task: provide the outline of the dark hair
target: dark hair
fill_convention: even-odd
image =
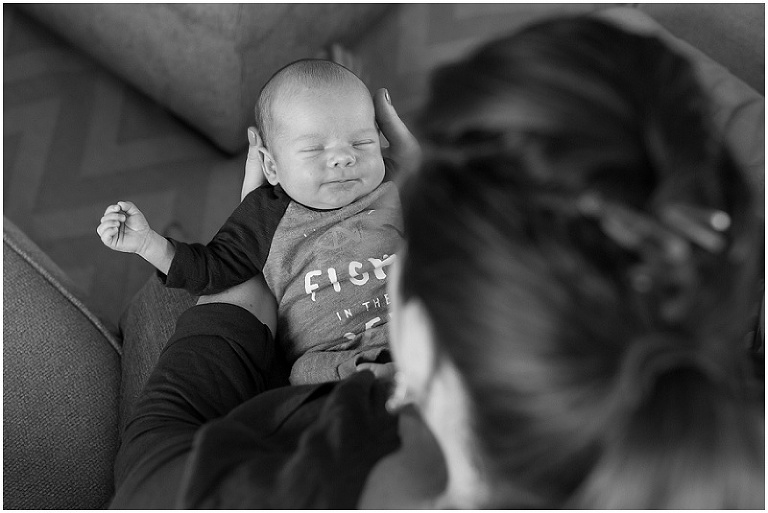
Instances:
[[[340,83],[347,80],[356,80],[362,84],[360,80],[352,71],[337,63],[322,59],[301,59],[290,63],[277,71],[272,76],[265,84],[260,92],[255,108],[255,120],[265,147],[268,147],[268,142],[273,135],[274,123],[272,112],[272,105],[281,94],[291,95],[287,89],[288,85],[299,84],[315,86]]]
[[[496,492],[492,507],[510,506],[507,482],[525,486],[540,502],[530,506],[590,508],[762,508],[764,497],[764,417],[752,391],[744,339],[760,290],[762,230],[750,189],[712,122],[708,104],[689,63],[656,38],[634,35],[592,18],[570,18],[545,22],[488,44],[458,63],[441,68],[434,75],[420,127],[430,158],[404,187],[403,204],[407,243],[401,283],[403,299],[421,298],[433,322],[440,351],[458,367],[471,398],[473,431]]]

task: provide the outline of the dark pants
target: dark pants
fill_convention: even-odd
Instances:
[[[279,377],[274,376],[275,344],[269,329],[245,310],[229,304],[207,304],[194,307],[180,315],[175,332],[163,350],[129,417],[115,465],[116,495],[111,507],[119,509],[156,508],[174,508],[178,488],[195,433],[205,422],[223,416],[252,397],[270,388]]]

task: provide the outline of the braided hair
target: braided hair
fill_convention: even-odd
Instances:
[[[421,299],[433,322],[440,351],[456,364],[471,398],[474,436],[496,493],[491,507],[514,506],[511,482],[540,499],[529,507],[615,508],[762,508],[764,489],[764,417],[752,394],[743,339],[753,304],[758,304],[762,226],[754,213],[752,192],[711,121],[709,104],[689,63],[656,38],[632,34],[595,19],[576,17],[544,22],[486,45],[458,63],[443,67],[434,74],[419,128],[430,158],[404,188],[404,219],[408,248],[403,261],[402,296]]]

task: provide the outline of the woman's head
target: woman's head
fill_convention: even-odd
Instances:
[[[710,120],[709,106],[688,63],[656,39],[629,34],[597,20],[581,18],[546,22],[485,46],[467,58],[436,72],[420,130],[432,156],[404,189],[404,220],[408,244],[400,263],[400,303],[418,302],[429,319],[438,357],[448,359],[461,377],[470,409],[471,433],[498,504],[514,501],[512,488],[523,488],[545,505],[597,508],[756,507],[753,485],[762,481],[762,417],[751,416],[744,389],[742,338],[758,292],[760,235],[749,189]]]

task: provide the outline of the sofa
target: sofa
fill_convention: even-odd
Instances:
[[[167,290],[152,276],[122,314],[117,332],[78,297],[69,278],[28,236],[3,216],[3,506],[7,509],[93,509],[107,507],[113,493],[112,465],[119,444],[121,428],[179,314],[195,302],[195,298],[182,291]],[[188,120],[222,150],[236,152],[244,144],[238,138],[249,121],[240,111],[254,99],[244,94],[266,78],[247,68],[246,62],[265,58],[263,45],[278,45],[284,38],[320,48],[338,36],[341,41],[374,26],[388,6],[350,6],[342,18],[337,9],[319,3],[306,12],[290,6],[271,4],[259,12],[246,5],[145,5],[132,12],[126,5],[113,12],[96,3],[71,7],[30,5],[25,10],[109,65],[117,73]],[[597,14],[639,30],[660,33],[692,58],[717,107],[714,115],[759,196],[764,199],[764,8],[731,4],[694,6],[685,11],[661,4],[633,4],[628,8],[602,10]],[[337,18],[325,33],[292,34],[291,15]],[[189,70],[189,53],[194,51],[199,58],[220,60],[209,67],[209,77],[198,76]],[[758,355],[763,355],[763,333],[758,325],[745,327],[745,335]],[[148,57],[142,62],[117,55],[127,45]],[[216,74],[233,73],[240,78],[233,83],[215,84]],[[153,23],[165,17],[170,32],[162,39]],[[279,59],[287,59],[303,50],[282,47]],[[239,91],[227,105],[218,105],[234,91]],[[344,32],[343,25],[351,25],[353,30]],[[757,214],[764,218],[762,203]]]
[[[246,144],[244,136],[259,89],[277,66],[308,55],[335,41],[343,42],[356,39],[391,8],[386,4],[151,4],[24,4],[22,9],[95,58],[116,74],[173,111],[198,129],[223,151],[234,153]]]

